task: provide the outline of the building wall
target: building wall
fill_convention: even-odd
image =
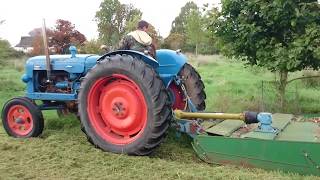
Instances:
[[[31,53],[33,49],[33,47],[14,47],[15,50],[24,52],[25,53]]]

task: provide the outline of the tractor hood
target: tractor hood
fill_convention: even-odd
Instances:
[[[171,50],[167,49],[160,49],[162,50],[157,50],[157,60],[159,64],[159,66],[157,69],[157,71],[162,79],[166,86],[170,86],[169,85],[174,78],[175,77],[177,76],[183,66],[187,61],[187,57],[178,50],[176,51]]]
[[[90,60],[91,61],[95,61],[100,58],[100,56],[91,54],[77,54],[74,58],[73,56],[72,58],[70,54],[68,55],[50,55],[50,59],[52,70],[62,70],[71,73],[83,73],[85,70],[86,66],[86,62],[89,58]],[[46,70],[46,57],[44,56],[36,56],[27,60],[26,65],[26,71],[40,70]],[[29,74],[28,72],[26,73]]]

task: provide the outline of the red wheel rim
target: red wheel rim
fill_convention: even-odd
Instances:
[[[182,90],[181,87],[180,87],[173,82],[169,85],[169,88],[171,96],[173,102],[172,107],[173,110],[177,109],[181,110],[185,110],[186,106],[186,101]]]
[[[29,134],[32,131],[33,127],[33,120],[32,116],[30,112],[25,106],[19,105],[14,105],[8,110],[7,119],[8,125],[11,131],[17,135],[20,136],[25,136]]]
[[[98,79],[90,88],[87,99],[88,103],[87,109],[90,123],[98,135],[108,142],[119,145],[129,144],[139,138],[145,129],[147,122],[147,105],[143,94],[139,87],[136,83],[126,76],[117,74],[113,74],[112,76]]]

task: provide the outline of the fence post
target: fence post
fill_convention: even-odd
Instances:
[[[261,84],[261,111],[265,111],[265,108],[264,105],[265,107],[264,102],[264,82],[262,79]]]
[[[299,96],[298,87],[297,83],[295,83],[295,87],[296,95],[295,93],[296,97],[295,95],[296,103],[295,101],[296,105],[296,109],[297,113],[299,113],[300,115],[301,111],[301,110],[299,102]]]

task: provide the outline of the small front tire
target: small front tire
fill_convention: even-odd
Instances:
[[[205,87],[200,75],[190,64],[186,63],[181,69],[178,75],[181,79],[184,86],[187,94],[197,110],[201,111],[205,110],[206,106],[205,101],[206,98]],[[185,95],[181,86],[175,84],[174,80],[169,86],[169,92],[171,96],[172,102],[173,100],[172,109],[187,110],[187,103]]]
[[[33,102],[33,101],[25,97],[17,97],[19,98],[14,98],[8,101],[4,106],[2,110],[2,121],[5,131],[6,129],[7,134],[13,137],[20,138],[38,137],[42,133],[44,125],[43,115],[39,108]]]

